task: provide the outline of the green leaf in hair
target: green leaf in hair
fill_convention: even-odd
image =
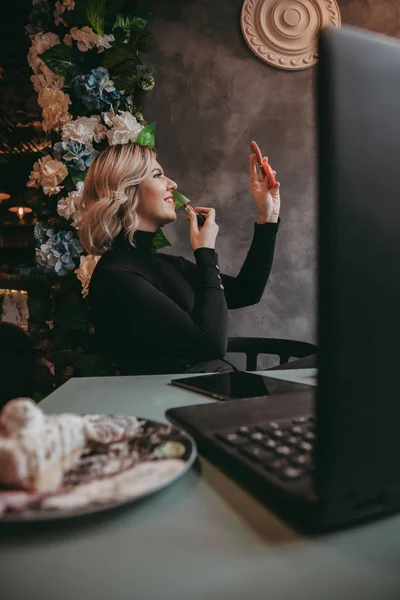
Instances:
[[[154,122],[145,126],[140,132],[138,136],[135,141],[137,144],[155,149],[155,133],[156,123]]]

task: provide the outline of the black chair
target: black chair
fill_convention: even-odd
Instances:
[[[317,353],[317,346],[311,343],[300,341],[285,339],[270,338],[250,337],[230,337],[228,340],[228,353],[242,353],[246,354],[246,371],[257,371],[257,360],[259,354],[267,354],[279,356],[279,366],[288,362],[290,358],[303,358]]]

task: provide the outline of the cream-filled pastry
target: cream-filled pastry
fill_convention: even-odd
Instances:
[[[64,473],[73,468],[78,462],[86,447],[87,441],[85,420],[81,416],[68,414],[45,416],[42,410],[29,398],[17,398],[7,403],[0,414],[0,486],[7,488],[30,490],[41,493],[55,491],[62,482]]]

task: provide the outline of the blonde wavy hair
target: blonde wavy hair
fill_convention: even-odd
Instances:
[[[138,227],[139,221],[136,210],[139,200],[139,184],[151,174],[152,158],[156,152],[152,149],[131,142],[108,147],[99,154],[90,165],[85,178],[81,203],[82,211],[82,216],[79,228],[79,235],[82,245],[88,254],[102,254],[111,247],[113,241],[122,230],[126,231],[128,241],[134,246],[133,237]]]

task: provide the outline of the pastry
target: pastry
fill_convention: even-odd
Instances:
[[[0,486],[7,488],[29,490],[41,493],[52,491],[58,488],[62,482],[64,473],[73,468],[78,462],[87,445],[87,438],[85,428],[85,420],[78,415],[66,414],[46,417],[41,409],[30,398],[18,398],[6,403],[0,415]]]
[[[134,455],[127,456],[129,448],[128,441],[134,438],[140,427],[140,422],[134,417],[99,415],[88,415],[84,416],[68,414],[46,416],[40,408],[29,398],[18,398],[7,403],[0,415],[0,486],[9,489],[20,489],[42,493],[56,491],[64,481],[64,476],[78,466],[78,472],[70,480],[79,479],[78,474],[82,475],[84,479],[119,472],[131,466],[134,461]],[[107,456],[114,459],[107,465]],[[116,452],[119,443],[120,449]],[[67,486],[69,481],[66,476]]]

